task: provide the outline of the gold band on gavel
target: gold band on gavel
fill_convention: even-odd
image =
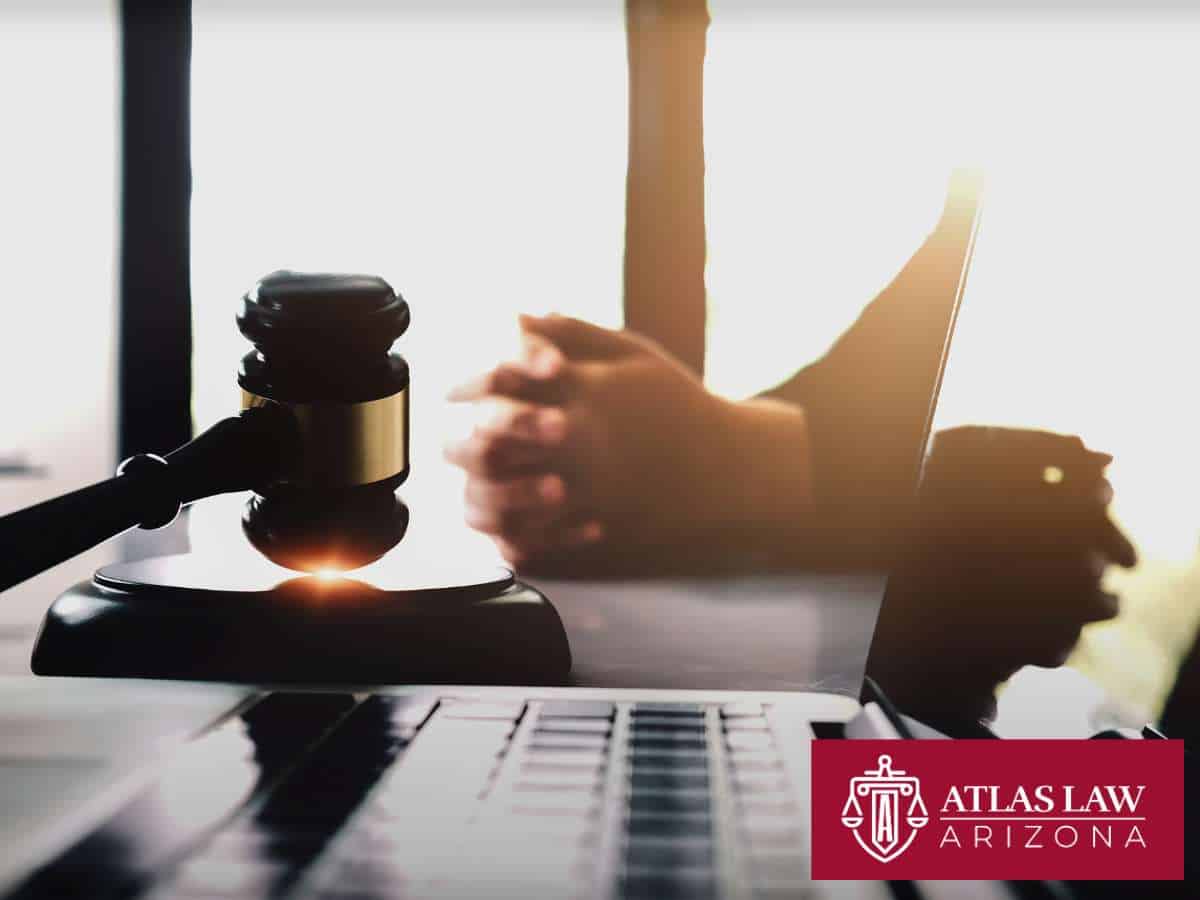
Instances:
[[[242,410],[269,404],[281,406],[292,412],[299,429],[300,445],[283,479],[287,483],[316,488],[342,488],[382,481],[402,472],[408,467],[408,389],[380,399],[357,403],[298,403],[271,400],[243,389],[240,394]]]

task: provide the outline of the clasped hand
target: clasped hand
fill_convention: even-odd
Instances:
[[[676,545],[714,517],[725,460],[722,433],[731,405],[705,390],[697,376],[651,341],[628,331],[615,331],[554,314],[545,318],[521,317],[524,351],[520,359],[504,363],[451,391],[450,400],[462,402],[494,401],[495,413],[464,440],[448,445],[444,455],[467,472],[466,511],[468,525],[492,536],[505,558],[517,568],[544,567],[587,552],[594,559],[641,544]]]

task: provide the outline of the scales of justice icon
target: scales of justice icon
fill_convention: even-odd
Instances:
[[[862,775],[851,778],[849,793],[841,815],[842,824],[853,831],[855,839],[866,852],[881,863],[886,863],[896,858],[908,849],[920,829],[929,823],[928,813],[921,798],[919,778],[892,768],[892,757],[887,754],[879,754],[876,769],[866,769]],[[865,839],[862,832],[865,820],[864,804],[870,815],[869,834]],[[907,807],[902,820],[900,812],[903,799]]]

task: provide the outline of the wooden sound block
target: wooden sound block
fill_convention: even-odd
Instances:
[[[369,580],[329,573],[272,580],[251,579],[237,586],[220,559],[188,554],[110,566],[64,593],[47,612],[32,657],[32,670],[40,675],[155,678],[270,683],[355,684],[422,683],[495,684],[550,684],[563,682],[571,668],[570,648],[557,611],[540,592],[515,580],[508,571],[491,566],[448,576],[430,574]]]

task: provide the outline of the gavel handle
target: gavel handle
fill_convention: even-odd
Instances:
[[[248,410],[238,416],[223,420],[164,458],[141,454],[122,462],[115,477],[13,513],[0,518],[0,592],[135,526],[155,528],[171,523],[183,505],[210,495],[250,489],[272,481],[281,469],[286,448],[293,445],[290,416],[277,407],[266,406]]]

